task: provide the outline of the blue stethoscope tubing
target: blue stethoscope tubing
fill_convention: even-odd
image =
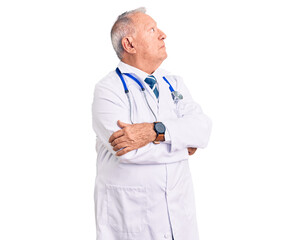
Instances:
[[[123,77],[123,75],[124,74],[133,80],[139,85],[144,96],[146,102],[149,108],[154,116],[156,121],[157,121],[157,118],[149,104],[149,103],[146,96],[145,89],[141,82],[136,78],[132,75],[128,73],[125,73],[122,74],[118,67],[117,69],[116,67],[116,72],[121,80],[126,94],[129,102],[130,108],[130,117],[131,123],[133,123],[131,114],[132,110],[131,107],[131,103],[129,95],[129,91],[127,87],[126,83]],[[173,100],[174,98],[175,103],[179,102],[177,101],[183,98],[181,94],[177,93],[178,92],[174,90],[172,86],[167,79],[163,76],[163,78],[168,85],[169,85],[169,89],[171,92]],[[175,95],[176,97],[177,98],[175,101]],[[179,98],[176,96],[180,96],[180,98]],[[178,94],[180,95],[177,95]]]

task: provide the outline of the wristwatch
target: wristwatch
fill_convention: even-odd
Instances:
[[[156,138],[153,142],[154,144],[158,144],[163,141],[165,141],[165,134],[164,136],[166,128],[164,124],[161,122],[154,122],[154,130],[156,133]]]

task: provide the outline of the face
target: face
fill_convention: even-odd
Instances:
[[[143,60],[148,61],[162,62],[163,60],[167,58],[167,55],[164,41],[166,36],[157,26],[156,22],[149,16],[143,13],[135,13],[132,17],[135,27],[135,33],[133,36],[133,42],[136,52],[137,57]]]

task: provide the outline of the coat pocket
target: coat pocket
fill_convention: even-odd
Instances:
[[[146,220],[146,205],[147,201],[146,188],[141,186],[126,186],[112,185],[106,184],[107,194],[107,205],[108,223],[115,231],[120,232],[137,233],[142,231]]]

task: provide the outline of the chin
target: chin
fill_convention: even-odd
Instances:
[[[162,61],[164,61],[167,57],[168,56],[167,53],[165,53],[162,58]]]
[[[168,56],[167,52],[166,54],[165,52],[165,58],[164,58],[165,60]]]

